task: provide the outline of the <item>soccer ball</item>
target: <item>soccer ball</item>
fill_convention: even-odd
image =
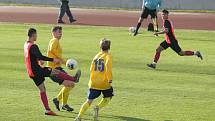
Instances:
[[[136,27],[129,27],[129,32],[131,33],[135,33],[136,29]]]
[[[71,70],[76,69],[78,65],[77,61],[73,59],[68,59],[66,63],[67,68]]]

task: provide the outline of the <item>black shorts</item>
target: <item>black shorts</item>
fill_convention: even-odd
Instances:
[[[113,88],[111,87],[110,89],[104,90],[103,90],[89,89],[88,94],[88,99],[94,99],[98,98],[101,94],[102,93],[103,94],[103,98],[111,97],[114,96],[113,92]]]
[[[50,76],[50,79],[55,82],[59,84],[60,86],[62,84],[64,80],[55,76]],[[60,70],[62,72],[66,73],[63,69],[62,67],[57,67],[54,69]]]
[[[145,6],[142,12],[141,17],[142,18],[144,19],[148,17],[148,15],[150,15],[152,19],[153,18],[157,18],[157,14],[156,9],[151,10],[146,7]]]
[[[170,44],[168,44],[165,40],[159,45],[161,46],[165,49],[167,49],[169,47],[177,53],[181,52],[182,50],[179,45],[177,41],[173,42]]]
[[[33,73],[36,75],[34,77],[30,77],[34,82],[36,85],[37,86],[38,86],[44,82],[45,81],[45,77],[50,77],[52,70],[52,69],[48,67],[43,67],[45,68],[42,68],[39,70]]]

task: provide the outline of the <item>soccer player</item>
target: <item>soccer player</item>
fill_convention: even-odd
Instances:
[[[62,56],[62,49],[60,45],[60,40],[62,36],[62,27],[60,26],[54,26],[52,30],[52,34],[53,38],[50,41],[48,47],[48,51],[47,53],[49,58],[55,58],[60,59],[63,63],[55,63],[48,61],[48,67],[53,68],[51,69],[56,69],[62,72],[66,73],[62,67],[61,68],[62,64],[64,64],[65,66],[66,62],[65,60]],[[59,93],[56,98],[53,99],[53,102],[58,111],[60,111],[60,107],[59,104],[61,101],[62,107],[62,109],[70,112],[73,111],[73,108],[68,105],[67,102],[69,95],[70,90],[75,86],[70,86],[72,87],[63,87]],[[58,78],[55,76],[51,76],[50,78],[54,81],[56,82],[63,81],[62,79]]]
[[[63,24],[64,24],[64,21],[62,19],[65,14],[66,13],[69,18],[70,23],[72,23],[76,21],[73,16],[70,10],[69,5],[69,0],[60,0],[61,2],[60,13],[59,11],[58,21],[56,22]]]
[[[49,76],[54,75],[60,78],[64,79],[65,80],[57,83],[61,84],[65,85],[63,86],[69,87],[74,85],[74,83],[78,82],[80,77],[80,72],[76,73],[75,77],[69,76],[69,75],[58,70],[49,68],[48,67],[44,67],[40,64],[44,63],[41,61],[51,61],[58,64],[59,63],[61,63],[61,60],[54,58],[49,58],[45,56],[42,55],[40,51],[38,46],[34,43],[37,39],[37,33],[36,29],[32,28],[31,27],[28,31],[28,40],[25,42],[24,47],[24,55],[26,68],[29,76],[34,82],[40,91],[40,97],[45,109],[45,115],[56,115],[50,108],[48,102],[44,81],[45,81],[45,77],[51,77]]]
[[[136,36],[138,33],[139,28],[140,28],[141,24],[145,18],[146,20],[149,14],[150,15],[154,25],[155,31],[158,31],[158,23],[157,16],[157,12],[159,9],[161,5],[161,0],[143,0],[142,11],[141,17],[139,18],[138,23],[136,27],[136,29],[133,35],[134,36]]]
[[[155,69],[156,67],[156,65],[160,57],[161,52],[166,49],[170,47],[173,50],[179,55],[182,56],[194,56],[194,55],[198,57],[202,60],[203,60],[203,58],[200,52],[198,51],[184,51],[181,49],[175,36],[174,29],[172,22],[169,18],[168,15],[169,17],[169,12],[167,10],[163,10],[162,12],[163,26],[163,31],[159,32],[156,32],[153,34],[157,36],[159,34],[165,34],[165,40],[161,43],[160,44],[158,48],[156,49],[156,53],[154,57],[154,61],[150,64],[147,64],[147,66]]]
[[[102,51],[100,52],[93,58],[90,69],[90,77],[89,86],[88,97],[86,101],[82,106],[78,115],[75,120],[76,121],[81,121],[82,118],[87,109],[89,108],[92,103],[94,99],[98,98],[101,94],[102,93],[103,94],[103,98],[101,100],[99,104],[94,107],[94,120],[98,120],[98,113],[100,109],[107,105],[110,101],[113,95],[113,89],[111,85],[112,81],[112,57],[108,51],[109,51],[111,42],[109,41],[111,40],[103,39],[100,43],[100,47]]]

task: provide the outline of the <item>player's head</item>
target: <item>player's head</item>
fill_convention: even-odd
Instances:
[[[28,31],[28,35],[29,39],[33,40],[34,41],[38,40],[37,39],[37,33],[36,29],[32,28],[29,28]]]
[[[100,48],[104,51],[108,51],[110,49],[111,41],[105,38],[101,40],[100,43]]]
[[[162,12],[162,19],[166,20],[167,18],[168,20],[169,10],[168,12],[165,8]]]
[[[52,29],[52,33],[55,38],[60,39],[61,39],[62,35],[62,27],[60,26],[54,26]]]

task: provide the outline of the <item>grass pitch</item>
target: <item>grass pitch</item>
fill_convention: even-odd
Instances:
[[[62,111],[56,113],[60,116],[45,116],[43,108],[39,98],[38,90],[35,86],[32,80],[29,79],[25,70],[23,52],[23,45],[26,40],[26,30],[30,27],[35,27],[38,31],[38,43],[43,54],[46,54],[48,43],[51,38],[51,31],[52,25],[0,24],[0,31],[1,35],[0,44],[0,118],[1,121],[63,121],[68,120],[72,121],[76,117],[81,105],[86,100],[89,76],[89,69],[91,60],[99,50],[99,44],[100,39],[105,37],[112,40],[111,51],[113,58],[113,84],[115,95],[110,104],[101,111],[100,116],[100,121],[214,121],[215,105],[215,80],[214,82],[215,74],[215,57],[214,53],[215,37],[215,31],[176,30],[176,35],[183,50],[199,50],[203,53],[204,59],[203,61],[195,57],[180,57],[170,49],[162,53],[161,57],[156,70],[153,70],[146,67],[146,64],[151,62],[153,58],[155,50],[158,45],[164,38],[163,36],[155,37],[149,32],[144,31],[136,37],[129,35],[128,28],[96,27],[84,26],[63,26],[63,37],[60,44],[63,48],[63,54],[65,58],[73,58],[77,60],[83,73],[80,82],[71,92],[68,103],[74,107],[75,111],[71,113]],[[57,95],[61,87],[47,78],[46,83],[47,92],[49,99],[49,103],[52,109],[55,110],[51,100]],[[99,100],[98,98],[84,116],[84,120],[89,121],[93,119],[92,114],[92,108]],[[67,70],[69,73],[74,74],[74,72]]]

